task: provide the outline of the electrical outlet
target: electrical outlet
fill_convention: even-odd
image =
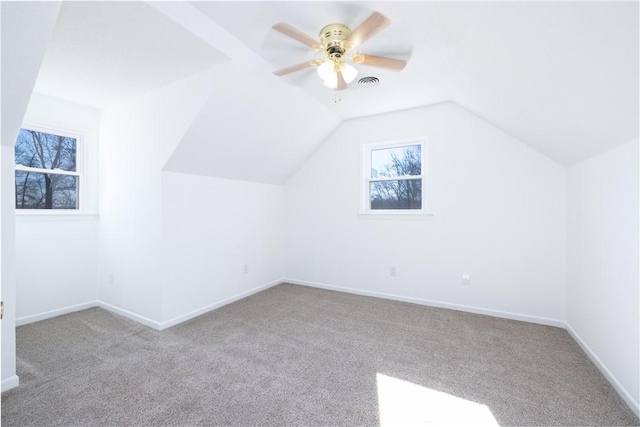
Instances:
[[[462,285],[470,285],[470,274],[462,274],[462,282],[461,280]]]
[[[109,273],[108,276],[108,283],[112,285],[115,282],[114,273]]]
[[[397,267],[394,266],[390,267],[390,276],[391,276],[395,277],[396,275],[396,268]]]
[[[244,274],[248,274],[249,272],[249,266],[248,264],[244,264],[243,267],[243,272]]]

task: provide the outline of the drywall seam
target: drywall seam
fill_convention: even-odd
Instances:
[[[561,320],[541,317],[489,309],[430,300],[412,297],[363,290],[300,280],[285,277],[284,282],[293,284],[343,292],[360,295],[412,303],[426,306],[450,309],[484,315],[522,321],[556,327],[565,328],[565,322]]]
[[[16,319],[16,326],[20,326],[39,321],[62,315],[87,309],[99,306],[99,301],[95,300],[87,302],[62,308],[49,311],[33,315],[21,317]]]
[[[600,371],[610,383],[633,412],[638,416],[640,416],[640,405],[631,395],[625,387],[621,384],[617,378],[600,359],[596,354],[586,343],[582,338],[571,326],[568,322],[565,322],[565,328]]]

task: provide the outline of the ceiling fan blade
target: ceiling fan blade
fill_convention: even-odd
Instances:
[[[347,88],[347,84],[342,74],[341,70],[338,70],[337,73],[337,85],[336,89],[337,91],[341,91]]]
[[[285,23],[279,23],[272,26],[272,28],[312,48],[314,48],[320,44],[319,41],[315,40],[299,30],[289,24]]]
[[[277,76],[282,76],[288,74],[308,68],[318,65],[313,61],[307,61],[302,63],[301,63],[277,70],[272,73],[276,75]]]
[[[374,12],[344,40],[350,45],[350,49],[354,49],[390,24],[390,20],[386,17],[378,12]]]
[[[352,59],[354,63],[369,66],[387,69],[395,71],[401,71],[406,65],[408,61],[373,55],[365,54],[356,54]]]

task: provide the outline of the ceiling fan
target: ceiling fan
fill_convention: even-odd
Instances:
[[[285,23],[274,24],[273,29],[310,47],[317,53],[322,53],[325,58],[317,58],[278,70],[274,71],[275,76],[281,76],[313,67],[317,67],[317,72],[324,82],[324,86],[339,91],[346,89],[348,84],[354,80],[359,72],[350,63],[376,67],[396,71],[400,71],[405,67],[407,62],[403,60],[360,53],[355,51],[360,45],[388,26],[391,22],[388,18],[378,12],[374,12],[359,26],[353,31],[344,24],[331,24],[324,27],[319,34],[319,41],[312,38],[290,25]]]

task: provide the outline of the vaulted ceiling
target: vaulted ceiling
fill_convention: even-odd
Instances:
[[[98,108],[209,67],[217,83],[211,98],[167,164],[168,170],[188,170],[199,174],[278,183],[283,183],[342,120],[449,101],[453,101],[561,164],[570,165],[637,137],[639,124],[638,67],[638,2],[279,2],[69,2],[63,4],[35,89],[39,92]],[[360,46],[363,53],[410,58],[407,67],[400,73],[359,66],[359,76],[378,76],[380,85],[366,88],[352,83],[336,104],[334,92],[324,87],[312,68],[287,77],[274,77],[272,70],[304,61],[311,55],[307,47],[270,29],[273,24],[286,21],[314,38],[325,24],[339,22],[355,28],[375,9],[391,19],[391,26]],[[224,155],[226,160],[210,161]]]

